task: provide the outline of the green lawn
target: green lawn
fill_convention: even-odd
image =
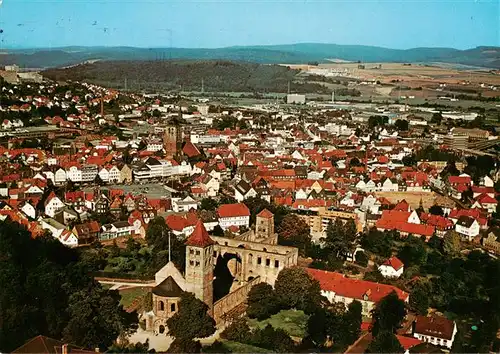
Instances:
[[[124,290],[119,292],[121,296],[121,300],[120,302],[123,306],[124,307],[128,307],[133,301],[135,299],[140,296],[141,297],[142,297],[147,293],[147,289],[143,288],[133,288],[135,289],[130,289]]]
[[[248,323],[251,328],[257,328],[255,327],[263,328],[269,324],[271,324],[275,329],[280,328],[287,332],[290,336],[302,338],[306,335],[307,327],[308,316],[303,311],[291,310],[283,310],[278,313],[272,316],[268,319],[262,321],[258,321],[255,319],[250,319]]]
[[[232,341],[223,341],[222,344],[232,352],[235,353],[265,353],[272,352],[270,350],[250,345]]]

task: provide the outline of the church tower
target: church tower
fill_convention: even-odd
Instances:
[[[186,242],[186,262],[185,275],[187,290],[193,292],[197,298],[201,300],[207,304],[211,311],[213,306],[213,251],[215,242],[210,237],[202,221],[199,220],[193,232]]]
[[[271,240],[271,237],[275,236],[274,227],[274,215],[268,210],[264,208],[256,217],[256,225],[255,230],[256,238],[259,240],[265,239],[269,242],[273,244],[277,244],[277,240]]]

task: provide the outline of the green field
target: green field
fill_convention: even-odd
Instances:
[[[248,323],[251,328],[264,328],[269,324],[276,329],[281,328],[291,336],[296,337],[302,338],[306,335],[307,327],[308,316],[303,311],[291,310],[283,310],[278,313],[272,316],[268,319],[262,321],[258,321],[255,319],[250,319]]]
[[[146,294],[148,290],[144,288],[133,288],[135,289],[130,289],[124,290],[119,292],[121,296],[121,300],[120,302],[122,306],[126,308],[127,307],[131,305],[134,300],[138,297],[142,297]]]
[[[235,353],[265,353],[272,352],[270,350],[250,345],[232,341],[223,341],[222,344],[232,352]]]

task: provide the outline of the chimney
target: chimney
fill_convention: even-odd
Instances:
[[[63,344],[62,347],[62,354],[68,354],[68,344]]]

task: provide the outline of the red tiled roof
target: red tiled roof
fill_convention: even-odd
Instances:
[[[396,270],[397,271],[400,269],[404,266],[403,262],[396,257],[394,256],[392,257],[391,257],[384,262],[383,265],[389,266]]]
[[[198,149],[191,141],[187,141],[182,149],[183,152],[189,157],[193,157],[198,156],[200,155],[200,151]]]
[[[246,205],[242,203],[237,203],[233,204],[225,204],[220,206],[217,210],[218,216],[221,218],[239,217],[244,216],[250,216],[250,211]]]
[[[477,197],[476,196],[476,201],[477,201],[481,204],[496,204],[498,203],[496,199],[494,198],[493,198],[487,194],[482,194]]]
[[[272,218],[275,215],[267,209],[265,209],[263,210],[258,214],[257,213],[257,217],[260,217],[268,219]]]
[[[408,203],[403,199],[397,204],[396,205],[393,209],[395,211],[403,211],[407,212],[410,208]]]
[[[347,278],[343,274],[335,272],[306,268],[306,269],[310,276],[319,281],[321,289],[325,291],[333,291],[336,295],[354,299],[363,300],[365,295],[368,297],[368,301],[371,301],[377,303],[384,297],[395,291],[399,298],[405,302],[408,298],[409,294],[393,286],[369,281]]]
[[[421,220],[426,224],[431,225],[435,227],[439,230],[446,230],[453,227],[454,226],[453,221],[443,216],[430,214],[428,213],[422,213],[420,216]]]
[[[198,221],[193,232],[189,237],[185,243],[188,246],[202,247],[206,247],[215,243],[210,237],[202,221],[198,219]]]
[[[417,333],[444,339],[451,340],[453,334],[454,328],[454,322],[443,317],[439,316],[428,317],[424,316],[417,316],[415,322],[415,328],[414,332]]]
[[[448,179],[449,183],[452,184],[471,184],[471,177],[465,176],[462,177],[458,176],[449,176]]]
[[[402,347],[406,350],[407,350],[413,347],[422,343],[422,341],[418,339],[413,337],[409,337],[400,335],[396,335],[396,336]]]

